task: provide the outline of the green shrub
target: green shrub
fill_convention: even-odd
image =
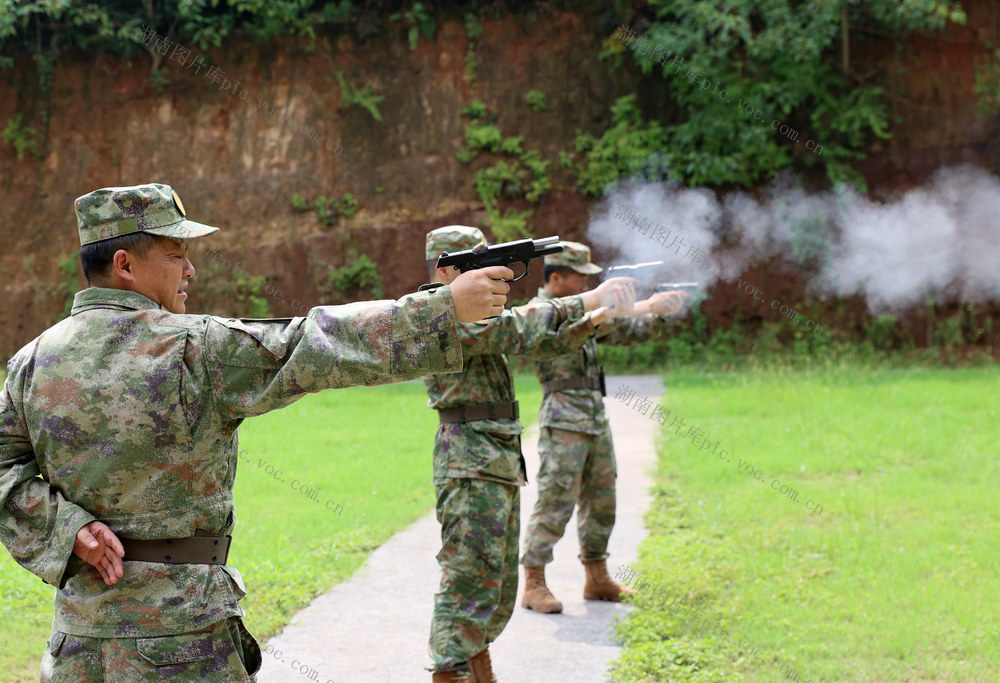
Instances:
[[[498,209],[487,207],[487,216],[483,223],[491,230],[497,241],[504,242],[531,236],[531,231],[526,221],[533,213],[531,209],[519,212],[509,210],[501,214]]]
[[[415,2],[411,9],[394,13],[389,16],[390,21],[402,21],[409,26],[407,34],[409,48],[412,52],[416,48],[419,38],[421,32],[428,41],[434,38],[436,27],[434,19],[421,2]]]
[[[535,89],[531,90],[525,94],[524,99],[533,111],[543,111],[547,109],[546,95],[542,91]]]
[[[466,147],[461,147],[456,154],[456,157],[461,163],[466,164],[472,161],[478,155],[477,151],[470,149]]]
[[[291,198],[291,204],[294,211],[300,213],[311,210],[308,204],[299,193],[294,193]]]
[[[472,119],[478,119],[483,117],[486,115],[487,109],[486,105],[480,101],[474,101],[461,110],[461,114],[467,116]]]
[[[474,49],[475,50],[474,44],[470,43],[464,59],[466,67],[466,70],[464,76],[464,80],[470,84],[474,84],[477,78],[477,70],[478,64]]]
[[[892,314],[884,314],[870,320],[864,327],[864,332],[866,337],[871,343],[873,348],[881,350],[888,350],[893,347],[892,338],[892,330],[897,321],[897,317]]]
[[[476,121],[472,121],[466,129],[465,136],[465,140],[468,147],[472,149],[483,149],[493,152],[498,151],[503,140],[502,134],[499,128],[492,124],[482,124]]]
[[[478,38],[483,32],[483,28],[477,17],[471,13],[467,13],[465,16],[465,26],[467,37],[471,40]]]
[[[368,111],[375,120],[381,122],[383,119],[378,109],[377,104],[385,99],[384,96],[376,94],[374,90],[374,85],[370,83],[366,84],[360,91],[356,89],[347,82],[339,71],[333,71],[340,85],[342,102],[347,105],[356,105],[361,107]]]
[[[523,154],[522,144],[523,142],[523,136],[518,136],[516,137],[510,137],[503,140],[500,145],[500,152],[509,156],[519,156]]]
[[[35,128],[24,124],[22,114],[18,113],[10,120],[5,128],[0,134],[1,137],[16,150],[18,161],[23,160],[24,152],[29,150],[33,153],[37,154],[38,148],[37,142],[33,137],[36,133]]]
[[[324,224],[328,225],[332,225],[336,223],[338,218],[338,214],[335,207],[333,207],[327,198],[320,196],[315,201],[315,207],[317,215]]]
[[[328,279],[335,289],[343,294],[348,294],[352,289],[369,290],[376,299],[381,299],[383,295],[383,289],[382,280],[377,271],[377,266],[366,254],[362,255],[341,268],[329,268],[328,273]]]

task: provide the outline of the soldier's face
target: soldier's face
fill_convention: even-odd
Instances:
[[[185,313],[187,294],[184,290],[195,273],[195,268],[187,256],[187,244],[179,240],[169,239],[158,239],[145,257],[135,258],[133,272],[135,280],[134,284],[136,291],[148,297],[170,312],[177,313]]]
[[[560,297],[571,296],[581,294],[589,290],[589,276],[573,271],[567,272],[556,272],[551,275],[549,281],[550,286],[549,291],[553,296]]]

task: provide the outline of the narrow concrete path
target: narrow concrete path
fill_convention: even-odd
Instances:
[[[440,542],[440,528],[432,512],[379,547],[354,577],[322,595],[295,616],[283,632],[269,641],[259,683],[299,683],[304,680],[325,683],[416,683],[429,682],[427,646],[428,630],[440,573],[435,558]],[[508,627],[490,649],[496,675],[502,683],[599,683],[606,680],[607,664],[617,656],[619,648],[613,641],[613,623],[632,608],[619,604],[582,600],[583,570],[577,558],[576,519],[574,515],[547,571],[548,585],[565,606],[561,615],[543,615],[517,607]],[[655,403],[664,391],[659,376],[608,377],[607,411],[610,418],[618,464],[618,504],[616,528],[611,538],[609,568],[612,576],[619,565],[632,563],[645,533],[642,520],[649,503],[650,467],[655,462],[654,439],[658,424],[613,398],[622,384]],[[535,476],[538,470],[537,430],[532,428],[522,441],[530,483],[522,489],[522,536],[536,499]]]

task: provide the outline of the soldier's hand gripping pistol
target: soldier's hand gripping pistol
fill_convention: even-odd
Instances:
[[[562,251],[564,247],[557,245],[559,237],[554,236],[540,239],[524,239],[488,246],[481,242],[477,247],[452,253],[444,252],[439,256],[436,264],[436,268],[453,267],[462,272],[493,266],[511,266],[516,263],[522,263],[525,267],[523,272],[507,282],[516,282],[528,274],[530,261],[539,258]],[[432,289],[442,285],[439,283],[420,285],[420,290]]]

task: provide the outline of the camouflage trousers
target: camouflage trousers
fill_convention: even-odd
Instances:
[[[538,498],[528,524],[521,563],[527,566],[542,566],[553,561],[553,546],[562,538],[575,506],[579,505],[577,522],[581,561],[606,560],[608,543],[616,519],[616,463],[610,430],[606,428],[596,435],[542,427],[539,438],[540,469],[537,478]]]
[[[518,486],[475,479],[453,479],[436,484],[438,520],[441,524],[442,548],[436,556],[442,572],[439,590],[436,594],[429,644],[435,672],[454,670],[480,652],[501,633],[512,615],[516,599],[518,579],[518,548],[520,509],[520,491]]]
[[[231,617],[200,631],[148,638],[102,638],[72,635],[54,631],[43,656],[40,673],[40,683],[133,683],[168,680],[254,683],[263,659],[259,646],[237,617]]]

